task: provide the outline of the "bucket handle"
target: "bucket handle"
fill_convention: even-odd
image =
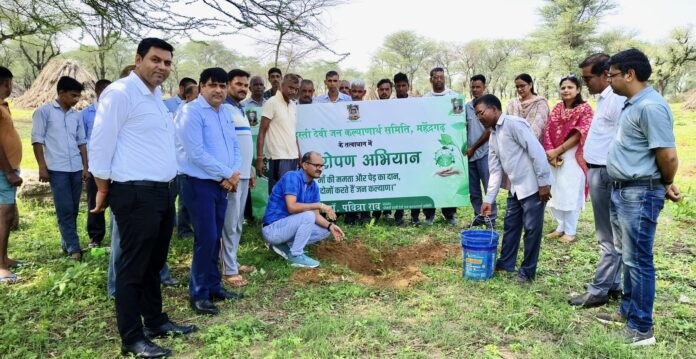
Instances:
[[[484,224],[486,224],[489,231],[491,231],[491,238],[488,246],[492,245],[495,238],[495,234],[494,227],[491,220],[489,216],[486,216],[476,215],[473,220],[471,224],[472,226],[478,218],[483,217],[484,221]]]
[[[491,230],[491,232],[494,228],[494,227],[491,220],[489,216],[483,216],[479,214],[480,215],[476,215],[473,220],[469,227],[472,227],[476,220],[480,218],[483,218],[484,222],[485,225],[486,223],[487,228]]]

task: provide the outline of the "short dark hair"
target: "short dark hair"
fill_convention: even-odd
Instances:
[[[243,70],[239,69],[234,69],[228,72],[228,77],[229,81],[231,81],[236,77],[244,77],[249,78],[250,76],[251,75],[247,72]]]
[[[142,58],[146,57],[145,56],[152,47],[158,48],[167,51],[171,52],[173,56],[174,49],[172,45],[168,43],[164,40],[157,38],[146,38],[141,40],[137,48],[136,53]]]
[[[530,75],[526,73],[521,73],[523,74],[519,74],[515,79],[515,81],[520,80],[524,81],[526,83],[531,85],[531,93],[535,95],[537,95],[534,88],[533,81],[531,75]]]
[[[320,156],[322,155],[318,152],[314,151],[309,151],[305,153],[304,153],[301,160],[302,163],[310,163],[311,155],[315,155],[315,154]]]
[[[338,76],[340,77],[337,71],[333,70],[331,70],[326,73],[325,78],[333,77],[334,76]]]
[[[583,67],[591,66],[590,73],[596,75],[601,75],[604,71],[608,69],[607,62],[610,58],[608,54],[602,53],[596,53],[589,56],[580,63],[578,67],[582,69]]]
[[[485,86],[486,82],[486,78],[485,76],[481,74],[479,74],[472,76],[470,79],[470,83],[476,81],[481,81]]]
[[[277,73],[282,76],[282,72],[279,68],[275,67],[271,67],[268,71],[268,76],[270,77],[271,74],[276,73]]]
[[[444,74],[444,69],[441,67],[437,67],[433,68],[430,72],[430,77],[432,77],[435,72],[443,72]]]
[[[303,79],[302,81],[301,79],[300,86],[308,85],[312,85],[310,86],[314,87],[313,81],[308,79]]]
[[[0,84],[4,84],[6,82],[5,81],[13,79],[13,75],[11,71],[7,68],[2,66],[0,66]]]
[[[391,89],[392,87],[393,89],[394,85],[390,79],[385,78],[380,80],[379,80],[377,84],[377,87],[379,87],[383,84],[388,83]]]
[[[201,85],[205,84],[210,80],[215,83],[228,83],[228,77],[227,73],[224,69],[217,67],[214,68],[209,68],[205,69],[201,72],[199,82]]]
[[[585,102],[582,97],[581,92],[582,88],[580,79],[578,78],[574,75],[570,74],[570,75],[563,77],[559,82],[559,86],[565,81],[569,81],[575,84],[579,91],[575,99],[571,105],[571,108],[574,108],[581,104],[585,103]]]
[[[84,90],[84,86],[74,78],[66,76],[61,76],[57,83],[57,91],[60,92],[75,91],[80,93]]]
[[[179,83],[179,87],[186,87],[191,84],[196,85],[197,85],[196,79],[195,81],[194,79],[187,77],[185,77],[181,79]]]
[[[502,111],[502,106],[500,101],[495,95],[491,94],[485,94],[481,96],[474,100],[473,106],[475,107],[482,103],[488,107],[494,107],[500,111]]]
[[[631,69],[635,71],[638,81],[643,82],[647,81],[650,77],[652,72],[652,68],[646,55],[638,49],[633,48],[619,52],[614,55],[608,60],[607,67],[611,67],[612,66],[620,70],[623,75]]]
[[[188,86],[187,86],[184,91],[183,95],[186,96],[190,95],[194,92],[192,91],[198,86],[193,84]]]
[[[106,79],[99,79],[95,84],[95,92],[100,93],[109,85],[112,83],[110,80]]]
[[[401,72],[398,73],[394,75],[393,81],[395,84],[401,82],[409,82],[408,77],[407,75]]]

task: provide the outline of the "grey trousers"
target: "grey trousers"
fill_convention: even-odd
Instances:
[[[227,209],[225,213],[225,217],[222,236],[222,243],[220,251],[220,257],[222,265],[222,275],[237,275],[239,265],[237,259],[237,253],[243,229],[244,209],[249,190],[249,179],[241,179],[237,187],[236,192],[231,192],[227,194]]]
[[[606,168],[588,168],[589,191],[594,213],[595,229],[596,238],[600,248],[600,256],[593,282],[588,286],[587,291],[591,294],[597,296],[607,296],[609,290],[617,290],[621,289],[621,255],[615,248],[610,217],[610,209],[611,195],[610,180]]]

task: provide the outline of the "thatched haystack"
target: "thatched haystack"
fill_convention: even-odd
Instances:
[[[95,84],[96,80],[94,76],[79,66],[79,64],[71,60],[58,59],[54,59],[47,64],[29,89],[21,96],[14,101],[15,106],[22,108],[35,108],[55,100],[57,95],[56,85],[61,76],[68,76],[74,78],[85,86],[80,102],[75,106],[78,110],[87,107],[95,98]]]
[[[696,88],[689,93],[689,94],[687,99],[682,108],[686,110],[696,111]]]

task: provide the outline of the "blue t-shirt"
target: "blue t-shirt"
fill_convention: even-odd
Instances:
[[[267,225],[284,218],[290,216],[285,200],[285,195],[293,195],[297,197],[296,203],[315,203],[320,202],[320,195],[319,188],[316,181],[306,182],[306,176],[303,169],[286,172],[281,178],[279,182],[275,184],[269,197],[265,213],[263,219],[263,224]]]
[[[609,175],[613,180],[624,181],[644,179],[661,179],[661,174],[657,166],[655,148],[675,148],[675,140],[673,129],[674,119],[671,111],[666,101],[651,87],[647,87],[627,101],[619,119],[617,131],[610,145],[607,163],[607,170]]]

